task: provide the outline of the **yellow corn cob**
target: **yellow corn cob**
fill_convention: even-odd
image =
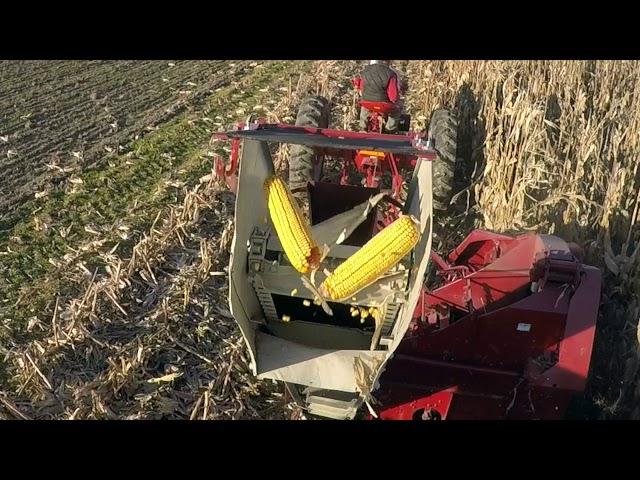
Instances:
[[[283,180],[273,175],[265,181],[264,187],[270,216],[285,253],[296,270],[302,273],[306,273],[311,269],[316,269],[319,265],[321,254],[320,250],[311,237],[311,231],[309,226]]]
[[[365,244],[362,248],[336,268],[334,272],[326,278],[320,287],[320,292],[333,300],[339,300],[349,297],[372,283],[401,260],[416,244],[419,238],[419,232],[417,223],[412,217],[404,215],[385,228]]]

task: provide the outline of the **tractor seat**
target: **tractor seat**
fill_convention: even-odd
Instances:
[[[363,108],[369,111],[374,111],[381,114],[386,114],[394,112],[396,109],[396,105],[392,103],[387,102],[383,102],[367,101],[363,100],[359,101],[359,105]]]

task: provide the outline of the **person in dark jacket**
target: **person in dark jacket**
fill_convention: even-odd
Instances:
[[[392,103],[397,107],[394,111],[388,115],[385,126],[385,130],[389,133],[393,133],[397,131],[401,114],[403,110],[403,102],[401,96],[407,91],[407,86],[406,79],[390,66],[390,61],[386,60],[372,60],[369,65],[365,68],[361,74],[354,82],[357,88],[361,91],[362,99],[367,101]],[[361,108],[359,121],[359,125],[362,130],[366,130],[369,113],[366,109]]]

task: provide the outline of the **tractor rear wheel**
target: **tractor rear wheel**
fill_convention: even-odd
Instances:
[[[458,148],[457,134],[458,124],[456,115],[450,111],[445,109],[438,109],[433,112],[429,126],[429,137],[435,141],[435,148],[439,154],[438,158],[433,164],[433,206],[434,210],[443,211],[447,210],[451,202],[454,193],[455,183],[455,172],[458,161]]]
[[[299,199],[306,198],[307,193],[306,191],[307,183],[313,179],[313,172],[316,161],[316,156],[312,148],[304,145],[291,145],[289,164],[289,186],[294,196]],[[311,96],[304,99],[300,105],[298,111],[295,124],[297,126],[320,128],[328,128],[330,112],[329,100],[321,96]]]

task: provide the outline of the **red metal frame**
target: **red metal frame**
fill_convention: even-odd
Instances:
[[[249,125],[242,124],[238,124],[238,129],[226,132],[221,132],[214,134],[214,138],[222,140],[226,140],[243,130],[255,130],[272,128],[299,133],[305,133],[321,135],[328,138],[345,139],[371,139],[388,140],[407,139],[411,140],[424,139],[424,134],[419,132],[411,132],[406,135],[397,135],[374,132],[357,132],[327,128],[322,128],[299,126],[279,123],[273,124],[267,124],[263,118]],[[417,156],[431,159],[435,159],[435,151],[428,149],[423,149],[424,151],[417,154]]]
[[[415,168],[416,158],[397,158],[391,153],[386,153],[381,161],[375,157],[371,157],[361,151],[357,151],[354,161],[358,171],[366,175],[366,181],[365,185],[369,187],[377,187],[379,183],[379,178],[376,173],[382,174],[386,171],[390,171],[392,178],[392,197],[399,200],[403,181],[401,173],[401,169],[411,169]],[[396,111],[397,107],[393,103],[385,102],[377,102],[361,100],[358,105],[370,112],[368,119],[367,128],[368,133],[378,133],[382,131],[388,114]]]
[[[407,139],[418,149],[415,155],[404,155],[378,151],[370,152],[366,150],[343,150],[339,152],[334,149],[322,148],[315,148],[318,157],[331,156],[343,162],[340,184],[344,185],[348,184],[348,171],[350,165],[354,165],[357,171],[364,175],[363,186],[370,188],[378,188],[382,175],[389,172],[391,176],[391,197],[399,201],[404,182],[402,171],[413,171],[419,157],[428,160],[434,160],[437,154],[431,148],[422,146],[423,135],[415,132],[404,135],[390,135],[372,131],[364,132],[354,132],[342,130],[292,126],[285,124],[278,124],[268,125],[264,120],[260,120],[254,124],[248,125],[241,123],[237,125],[237,131],[246,130],[256,130],[262,128],[275,128],[286,131],[320,135],[325,138],[367,140]],[[223,160],[218,156],[214,159],[216,175],[223,180],[233,192],[236,188],[240,138],[230,136],[232,132],[215,134],[216,139],[232,139],[232,149],[229,166],[225,167]],[[388,211],[383,213],[381,221],[384,226],[396,219],[399,211],[395,206],[389,206]],[[378,108],[380,112],[387,112],[392,110],[393,104],[387,104],[383,102],[360,102],[370,108]]]
[[[431,147],[423,132],[409,132],[404,135],[385,134],[374,132],[356,132],[326,128],[307,127],[284,124],[267,124],[263,119],[239,129],[215,134],[214,138],[222,140],[241,137],[250,138],[257,138],[261,141],[273,141],[285,143],[294,143],[311,145],[319,153],[329,155],[338,155],[345,150],[352,150],[367,149],[394,154],[398,157],[414,163],[418,157],[434,161],[437,157],[437,152]],[[356,144],[361,141],[360,146],[343,146],[339,143],[349,142],[351,140]],[[282,136],[288,134],[293,141],[281,140]],[[263,135],[270,132],[275,134],[270,138]],[[318,139],[324,139],[328,141],[318,143]],[[386,142],[386,146],[379,146],[378,144]],[[252,133],[263,134],[256,137]],[[320,144],[326,144],[324,149]],[[309,143],[306,139],[314,140]]]
[[[372,101],[360,100],[359,105],[372,113],[376,113],[384,115],[391,113],[397,110],[397,108],[395,104],[388,102],[378,102]]]
[[[467,267],[467,274],[430,292],[425,291],[415,311],[412,324],[380,381],[381,389],[373,394],[380,402],[380,419],[421,419],[425,412],[442,419],[503,419],[562,418],[573,395],[584,390],[589,368],[600,296],[601,278],[599,269],[582,266],[566,243],[554,237],[531,234],[513,237],[475,230],[447,257],[453,265]],[[440,269],[447,270],[447,262],[437,257]]]
[[[225,182],[227,186],[232,192],[236,193],[237,189],[237,177],[239,165],[239,158],[241,139],[239,138],[232,138],[231,141],[232,142],[230,158],[230,162],[228,166],[226,166],[223,158],[219,155],[214,156],[214,170],[217,177]],[[238,123],[236,127],[239,131],[245,127],[245,123]]]
[[[359,103],[360,107],[368,111],[369,115],[367,124],[369,132],[382,132],[386,119],[387,115],[397,110],[397,106],[392,103],[386,102],[377,102],[361,100]]]

